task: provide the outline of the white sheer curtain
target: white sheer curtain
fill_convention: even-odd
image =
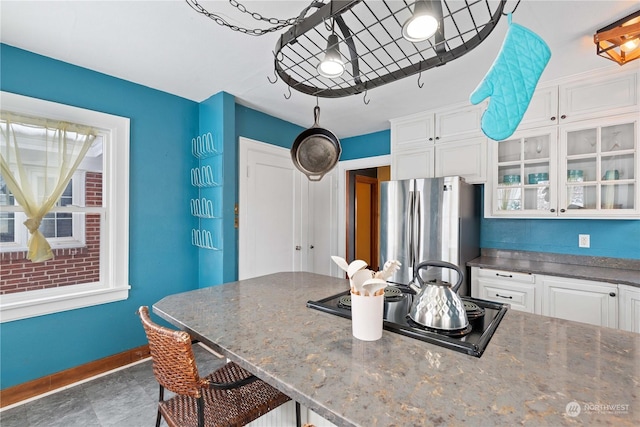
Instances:
[[[0,170],[8,187],[18,204],[24,209],[27,219],[24,223],[30,233],[27,258],[33,262],[41,262],[53,258],[51,247],[39,229],[42,219],[56,204],[95,139],[95,134],[92,128],[80,125],[39,118],[28,117],[3,111],[0,114],[1,139],[0,146]]]

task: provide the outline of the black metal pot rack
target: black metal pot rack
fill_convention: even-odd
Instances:
[[[413,44],[402,37],[402,26],[412,13],[414,0],[335,0],[325,4],[319,1],[311,5],[318,10],[289,28],[278,40],[274,53],[274,65],[276,73],[290,87],[300,92],[318,97],[335,98],[357,94],[445,64],[466,54],[483,42],[494,29],[503,13],[506,0],[441,0],[433,3],[442,6],[442,16],[438,32],[431,39]],[[341,55],[346,67],[342,77],[331,79],[320,76],[316,69],[324,55],[333,22],[336,26]]]

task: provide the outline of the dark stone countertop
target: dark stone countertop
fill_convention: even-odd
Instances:
[[[379,341],[363,342],[352,337],[350,320],[305,307],[307,301],[321,299],[348,289],[348,280],[309,273],[280,273],[164,297],[153,306],[154,313],[194,336],[338,426],[393,426],[460,425],[480,426],[547,425],[601,425],[636,426],[640,421],[640,334],[510,310],[506,314],[482,357],[478,358],[386,331]],[[578,408],[580,413],[567,414],[567,407]]]
[[[640,260],[597,257],[578,256],[535,252],[512,251],[489,249],[483,249],[481,256],[468,262],[468,266],[537,274],[596,281],[640,287]]]

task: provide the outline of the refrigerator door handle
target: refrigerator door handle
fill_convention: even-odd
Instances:
[[[422,228],[421,209],[420,207],[421,203],[420,196],[421,192],[417,191],[414,194],[414,207],[413,205],[414,213],[414,221],[412,226],[413,230],[413,234],[412,238],[413,242],[413,255],[414,253],[413,264],[415,265],[425,260],[414,259],[421,253],[420,243],[421,239],[420,234]]]
[[[414,214],[414,192],[409,190],[408,205],[406,210],[407,214],[407,231],[406,236],[407,248],[409,267],[413,270],[414,260],[414,255],[413,251],[414,247],[413,242],[413,236]]]

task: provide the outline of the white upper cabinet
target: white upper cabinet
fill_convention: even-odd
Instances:
[[[454,141],[435,145],[435,176],[463,176],[468,183],[484,183],[487,179],[487,137],[478,137],[459,141]]]
[[[519,128],[511,137],[503,141],[489,141],[489,183],[485,198],[485,216],[532,218],[550,217],[567,218],[605,218],[620,219],[640,217],[640,143],[639,139],[640,111],[638,100],[638,71],[633,71],[579,80],[537,90]],[[554,96],[554,87],[558,90],[559,97]]]
[[[435,124],[435,119],[433,114],[422,114],[409,116],[401,119],[395,119],[391,121],[391,152],[419,148],[433,143]]]
[[[638,72],[633,70],[625,70],[617,73],[607,70],[606,74],[601,74],[597,76],[584,76],[556,85],[538,87],[534,94],[518,128],[520,130],[538,127],[562,124],[598,117],[608,116],[637,111],[640,103],[638,86],[639,82]]]
[[[636,66],[635,71],[626,70],[617,75],[609,71],[598,77],[586,77],[571,83],[564,84],[559,86],[559,107],[558,111],[560,122],[563,123],[597,117],[617,115],[638,110],[639,102],[638,78],[639,74]]]
[[[557,196],[557,133],[555,128],[542,128],[521,131],[517,132],[507,140],[499,142],[490,141],[491,161],[492,169],[490,183],[485,194],[485,212],[491,212],[494,217],[533,217],[556,216]]]
[[[434,136],[435,143],[447,142],[483,135],[481,129],[481,119],[486,107],[486,103],[482,103],[477,105],[461,105],[439,110],[434,115],[435,129]]]
[[[477,105],[456,105],[433,111],[429,111],[391,120],[391,152],[392,158],[391,173],[392,179],[425,178],[437,176],[461,175],[470,183],[485,182],[487,173],[487,138],[482,134],[480,123],[486,104]]]
[[[519,130],[554,125],[558,123],[558,86],[552,86],[550,87],[543,87],[536,89],[528,107],[518,127]]]
[[[640,146],[638,139],[639,115],[635,113],[606,119],[598,119],[560,126],[560,162],[559,176],[560,180],[558,209],[560,216],[580,217],[584,216],[640,218],[640,181],[637,176],[640,165]]]
[[[407,150],[403,150],[398,152],[392,153],[391,170],[392,179],[396,180],[416,178],[430,178],[434,177],[434,161],[435,147],[433,145],[421,147],[417,149]]]

